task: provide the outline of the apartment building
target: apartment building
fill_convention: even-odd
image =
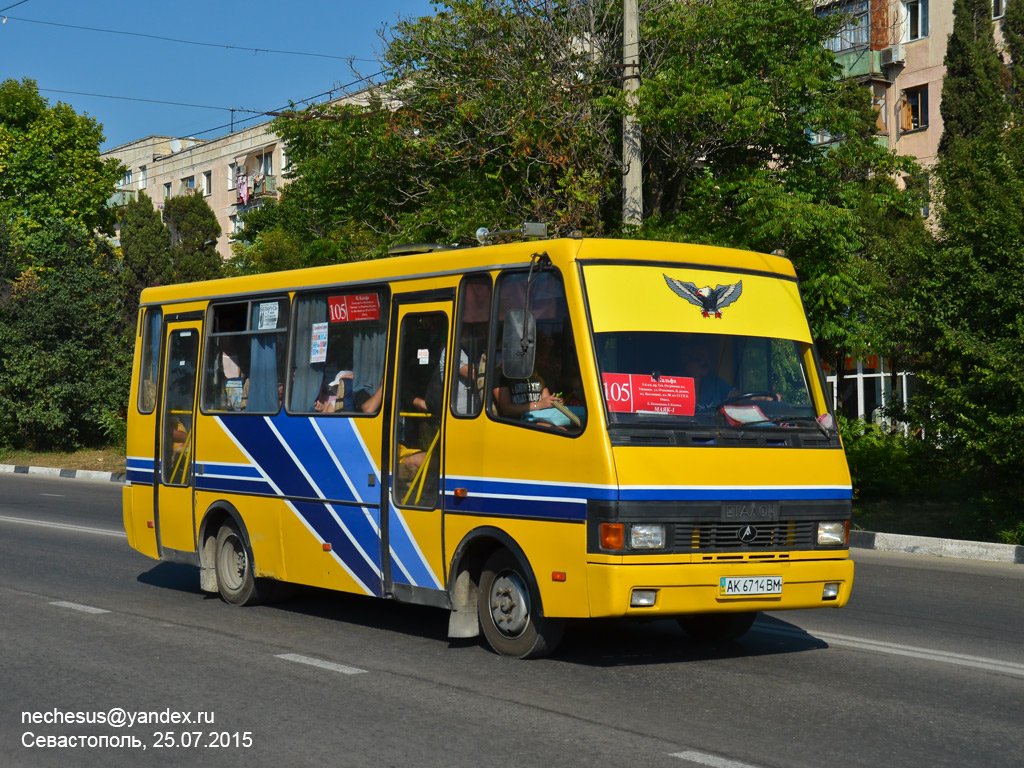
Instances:
[[[819,13],[842,13],[848,20],[827,45],[842,67],[844,76],[860,82],[870,90],[878,115],[879,140],[892,151],[914,157],[924,168],[934,164],[943,128],[940,107],[945,70],[944,61],[948,39],[953,29],[953,0],[843,0],[818,3]],[[843,362],[844,371],[826,371],[836,402],[848,416],[882,421],[880,406],[895,401],[907,403],[912,393],[913,376],[903,371],[893,371],[891,361],[877,355],[859,359],[848,356]],[[1001,43],[1001,22],[1005,9],[1005,0],[992,0],[992,13],[996,42]],[[834,139],[830,135],[818,135],[813,140],[824,143]]]
[[[944,61],[948,39],[953,29],[953,0],[844,0],[819,3],[819,13],[842,13],[849,19],[827,45],[835,54],[845,76],[863,83],[871,92],[878,114],[878,126],[881,138],[891,150],[914,157],[926,168],[935,162],[943,124],[939,109],[945,70]],[[1001,41],[1000,27],[1005,8],[1005,0],[992,0],[995,40]]]
[[[106,151],[100,156],[119,160],[128,168],[111,203],[115,205],[125,204],[143,191],[152,199],[156,208],[161,211],[167,199],[180,195],[201,192],[216,215],[222,231],[216,245],[222,258],[231,258],[230,235],[239,229],[242,214],[268,199],[277,197],[286,158],[283,143],[266,122],[211,140],[149,136]]]

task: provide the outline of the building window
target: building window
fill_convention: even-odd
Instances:
[[[259,173],[266,175],[273,175],[273,153],[272,150],[261,156]]]
[[[148,177],[147,166],[141,166],[139,170],[139,189],[146,189],[147,185]]]
[[[195,190],[195,176],[190,176],[181,179],[181,194],[189,194]]]
[[[244,225],[237,215],[231,215],[229,218],[229,233],[233,235],[238,234],[244,231]]]
[[[908,29],[907,40],[912,41],[927,37],[929,33],[928,0],[915,0],[905,3],[907,17]]]
[[[993,0],[993,5],[992,18],[998,18],[1004,16],[1005,12],[1005,0]]]
[[[237,166],[235,163],[230,163],[228,167],[228,176],[227,180],[228,182],[228,190],[233,190],[236,188]]]
[[[212,171],[208,171],[203,173],[203,194],[208,197],[212,192]]]
[[[166,200],[172,198],[172,186],[170,182],[168,182],[163,184],[163,199]]]
[[[900,127],[902,132],[907,132],[925,129],[928,125],[928,96],[927,85],[904,90],[901,97],[900,120]]]
[[[866,47],[870,42],[870,30],[869,3],[865,0],[858,0],[854,2],[848,2],[838,5],[828,11],[824,15],[840,14],[848,18],[845,22],[825,44],[826,48],[835,53],[860,47]]]

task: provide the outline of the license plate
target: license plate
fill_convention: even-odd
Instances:
[[[755,576],[753,577],[720,577],[719,597],[735,597],[782,594],[782,576]]]

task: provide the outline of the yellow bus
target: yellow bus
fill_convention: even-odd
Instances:
[[[483,637],[500,654],[526,658],[552,652],[568,620],[594,617],[675,618],[693,639],[720,641],[743,635],[759,611],[844,606],[854,575],[848,544],[852,484],[792,265],[782,257],[713,247],[579,238],[435,250],[364,262],[147,289],[142,293],[130,405],[124,524],[131,546],[154,559],[197,565],[202,588],[237,606],[261,602],[276,582],[290,582],[448,609],[450,637]]]

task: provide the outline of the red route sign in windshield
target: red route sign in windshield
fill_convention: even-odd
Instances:
[[[645,412],[691,416],[695,414],[695,387],[693,378],[661,376],[657,379],[644,375],[607,373],[602,375],[602,381],[609,412]]]
[[[331,322],[347,322],[369,320],[378,320],[380,316],[380,309],[378,293],[357,294],[329,297],[328,302]]]

